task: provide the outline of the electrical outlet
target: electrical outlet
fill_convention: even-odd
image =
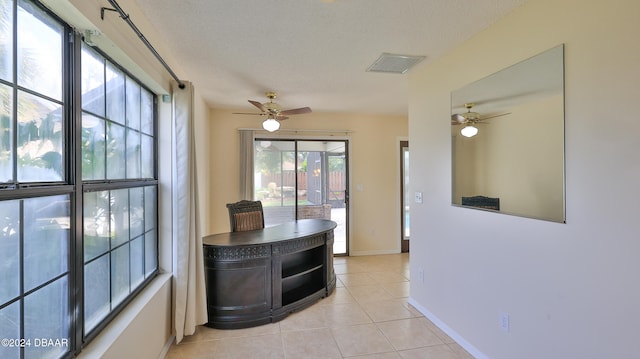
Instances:
[[[418,273],[418,280],[422,283],[424,283],[424,272],[423,268],[419,268]]]
[[[423,193],[419,191],[418,191],[416,192],[415,193],[415,202],[418,203],[423,203]]]
[[[505,332],[509,332],[510,330],[510,318],[509,314],[504,312],[500,312],[500,325],[501,329]]]

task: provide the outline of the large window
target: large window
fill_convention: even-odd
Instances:
[[[152,94],[105,57],[84,44],[81,51],[82,78],[82,179],[85,189],[83,196],[84,250],[84,335],[89,334],[116,308],[149,277],[155,274],[157,267],[156,197],[154,139],[154,103]]]
[[[112,319],[157,272],[157,256],[156,96],[132,76],[97,50],[80,44],[80,39],[68,26],[36,4],[26,0],[0,0],[0,340],[0,358],[56,358],[73,356]]]

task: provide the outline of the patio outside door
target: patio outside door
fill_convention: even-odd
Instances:
[[[256,139],[254,143],[254,166],[255,198],[262,201],[264,210],[265,226],[271,226],[297,219],[320,218],[334,220],[338,225],[334,232],[334,255],[344,255],[348,254],[348,157],[346,140],[300,140]]]
[[[401,211],[400,215],[401,221],[401,232],[400,236],[401,240],[401,252],[409,252],[410,242],[410,210],[411,196],[409,192],[409,141],[400,141],[400,159],[401,167],[400,171],[401,181]]]

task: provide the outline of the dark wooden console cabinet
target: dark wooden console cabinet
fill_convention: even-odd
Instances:
[[[251,327],[281,320],[291,312],[302,309],[331,294],[335,288],[336,280],[333,264],[333,231],[337,224],[333,221],[321,219],[303,219],[256,231],[234,232],[210,235],[203,238],[208,311],[208,321],[207,326],[224,329],[230,329]]]

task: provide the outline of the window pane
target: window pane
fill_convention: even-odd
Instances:
[[[154,178],[154,146],[153,137],[145,135],[141,135],[141,144],[140,148],[141,152],[141,170],[140,178]]]
[[[157,234],[156,230],[152,230],[145,234],[145,276],[147,277],[157,269]]]
[[[24,280],[25,292],[67,271],[70,221],[70,204],[68,195],[24,199]]]
[[[111,249],[129,240],[129,212],[128,208],[129,204],[129,193],[128,189],[112,190],[111,193],[111,209],[112,223],[111,230],[112,240]]]
[[[10,87],[0,84],[0,182],[8,182],[13,180],[13,152],[12,154],[13,132],[13,92]]]
[[[142,236],[131,241],[131,288],[134,289],[139,286],[144,279],[144,237]]]
[[[4,201],[0,202],[0,274],[0,305],[20,295],[20,222],[20,201],[16,200],[12,201]],[[2,320],[0,316],[0,328],[2,328]]]
[[[2,338],[20,338],[20,325],[21,321],[20,316],[20,302],[16,302],[0,310],[0,331]],[[20,348],[16,346],[12,347],[3,345],[0,345],[0,358],[20,358]]]
[[[84,229],[84,260],[88,261],[104,253],[110,249],[110,220],[109,191],[101,191],[99,192],[89,192],[84,194],[84,209],[83,213]]]
[[[25,346],[25,358],[55,358],[59,357],[70,349],[69,343],[70,333],[70,321],[68,295],[68,284],[67,277],[65,276],[29,295],[25,297],[24,308],[24,339],[32,339],[31,346]],[[60,340],[60,345],[43,345],[43,340],[48,344],[49,339],[54,340]],[[41,340],[40,345],[36,345],[35,340]]]
[[[143,186],[138,188],[132,188],[129,190],[130,200],[129,209],[130,207],[130,238],[134,238],[139,236],[143,233],[144,229],[144,190]]]
[[[127,178],[140,178],[140,133],[136,131],[127,129]]]
[[[153,123],[154,118],[153,103],[153,95],[149,92],[143,89],[141,95],[141,130],[145,133],[152,135],[154,130]]]
[[[127,126],[134,129],[139,130],[140,128],[140,113],[141,103],[140,94],[140,85],[135,82],[130,78],[127,77],[126,88],[126,104]]]
[[[24,92],[18,92],[18,126],[17,130],[18,142],[17,154],[18,158],[18,180],[22,182],[32,182],[59,181],[63,180],[63,152],[62,107],[58,104]]]
[[[125,116],[124,97],[125,99],[124,75],[121,71],[117,69],[111,64],[107,62],[106,73],[106,90],[107,118],[113,121],[121,124],[125,124]]]
[[[113,123],[108,123],[107,128],[108,129],[107,136],[107,179],[125,179],[125,131],[124,127]]]
[[[57,100],[62,100],[62,49],[63,27],[36,7],[25,1],[19,1],[17,27],[17,53],[18,57],[17,67],[18,84],[25,87]]]
[[[129,245],[127,244],[112,251],[111,279],[112,301],[112,306],[114,307],[127,297],[130,291],[129,282],[129,277],[130,273],[129,266]]]
[[[89,263],[84,266],[84,300],[85,334],[91,331],[110,311],[110,270],[109,255],[105,255],[96,260]]]
[[[295,141],[281,141],[255,140],[254,145],[254,172],[261,174],[256,176],[254,197],[263,202],[265,227],[270,227],[288,221],[295,220],[296,216],[294,198],[290,189],[295,187],[295,170],[296,156],[295,152],[296,146]]]
[[[82,176],[83,180],[90,180],[105,179],[105,144],[105,121],[96,117],[83,112],[82,125]]]
[[[145,232],[156,228],[156,209],[157,205],[156,186],[149,186],[145,188],[145,218],[144,222],[145,226]]]
[[[82,97],[82,108],[85,110],[101,116],[105,116],[105,90],[104,86],[105,76],[105,67],[103,58],[96,54],[83,44],[81,57]]]
[[[145,256],[144,260],[145,268],[145,276],[148,276],[156,270],[157,266],[157,233],[156,229],[157,207],[157,190],[155,186],[149,186],[145,188],[145,243],[144,247],[145,251]]]
[[[0,4],[0,33],[5,35],[0,36],[0,78],[4,79],[10,82],[13,82],[12,68],[13,62],[13,10],[11,1],[2,1]]]

